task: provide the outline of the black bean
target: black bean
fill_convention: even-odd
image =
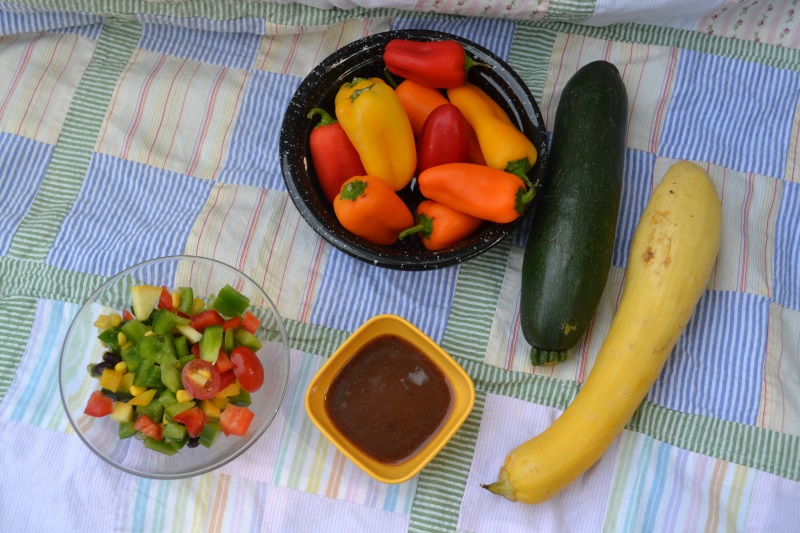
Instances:
[[[103,354],[103,361],[111,364],[112,367],[122,361],[121,356],[112,351],[108,351]]]
[[[197,447],[199,444],[199,437],[190,437],[187,444],[188,447],[193,448]]]
[[[103,369],[108,368],[113,369],[115,365],[110,363],[106,361],[103,361],[91,366],[91,371],[93,375],[100,376],[103,374]]]

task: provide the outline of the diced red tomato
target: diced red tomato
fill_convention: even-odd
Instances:
[[[233,365],[229,357],[226,352],[222,349],[220,349],[218,355],[215,365],[217,369],[221,374],[233,369]]]
[[[237,316],[225,321],[222,325],[223,326],[223,330],[235,329],[235,328],[240,326],[242,321],[241,317]]]
[[[185,390],[195,398],[199,400],[210,399],[221,390],[221,375],[213,365],[201,359],[195,359],[186,363],[182,371],[182,383]]]
[[[262,386],[264,379],[264,371],[263,366],[257,355],[249,348],[245,346],[237,346],[231,351],[230,360],[233,366],[233,371],[238,381],[242,388],[249,392],[255,392]]]
[[[162,286],[161,294],[159,299],[158,306],[159,309],[165,309],[169,311],[174,311],[173,305],[172,298],[171,294],[166,286]]]
[[[253,314],[249,311],[245,311],[241,319],[241,327],[254,335],[260,326],[260,320]]]
[[[113,412],[113,403],[112,399],[106,396],[101,391],[97,390],[91,394],[84,411],[85,414],[95,417],[103,417]]]
[[[222,412],[220,418],[220,426],[224,434],[227,436],[231,435],[242,436],[246,434],[254,417],[254,413],[245,407],[236,406],[235,404],[229,404]]]
[[[199,436],[203,429],[206,422],[206,416],[200,408],[195,406],[178,414],[173,416],[173,420],[184,425],[185,426],[190,437],[195,437]]]
[[[134,424],[135,429],[143,434],[156,440],[161,441],[163,436],[163,428],[146,415],[144,414],[138,416]]]
[[[134,320],[135,318],[133,314],[125,308],[122,312],[122,316],[123,320],[127,321]]]
[[[205,329],[207,327],[214,325],[221,325],[226,321],[216,310],[208,309],[197,314],[190,319],[190,326],[198,331],[202,333]]]
[[[192,344],[190,348],[191,355],[192,353],[196,359],[200,359],[200,352],[199,341],[198,343]]]
[[[235,373],[231,370],[220,374],[221,380],[221,385],[220,390],[224,389],[229,385],[236,380]]]
[[[183,318],[189,319],[190,317],[189,315],[177,309],[173,311],[179,316]]]

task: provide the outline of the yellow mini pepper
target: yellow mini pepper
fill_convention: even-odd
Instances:
[[[416,151],[414,135],[409,119],[402,104],[392,88],[379,78],[356,78],[352,82],[342,85],[335,98],[335,113],[337,119],[358,153],[365,169],[369,175],[379,178],[393,190],[397,191],[405,187],[414,176],[416,165]]]
[[[458,108],[475,131],[487,166],[514,174],[521,178],[530,189],[532,185],[526,175],[536,162],[538,154],[535,146],[524,134],[512,124],[503,110],[495,103],[487,102],[488,95],[473,85],[465,84],[460,87],[447,90],[449,101]]]

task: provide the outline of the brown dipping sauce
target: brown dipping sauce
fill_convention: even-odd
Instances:
[[[333,380],[325,397],[326,409],[334,425],[360,449],[378,461],[387,464],[402,463],[428,442],[444,422],[451,410],[452,396],[451,386],[442,372],[417,348],[402,338],[388,334],[377,337],[366,344],[343,366]]]

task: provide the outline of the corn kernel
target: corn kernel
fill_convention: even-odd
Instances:
[[[190,315],[192,316],[197,314],[202,311],[205,307],[205,303],[202,299],[198,298],[194,298],[190,310]]]
[[[159,336],[151,330],[149,330],[144,333],[144,336]]]
[[[111,323],[110,318],[106,315],[100,314],[94,323],[94,326],[98,328],[103,330],[107,329],[111,327]]]
[[[173,308],[176,309],[180,307],[181,300],[180,295],[178,291],[175,291],[171,293],[172,303]]]
[[[119,346],[122,346],[127,344],[127,338],[123,332],[119,332],[118,335],[118,342]]]
[[[132,385],[129,389],[129,393],[133,396],[135,397],[147,391],[147,388],[142,386]]]
[[[113,313],[109,315],[109,319],[112,326],[112,327],[116,327],[120,325],[122,322],[122,318],[119,314],[115,313]]]
[[[127,365],[124,361],[121,361],[115,365],[114,370],[119,373],[123,374],[127,373],[128,370]]]
[[[193,400],[194,398],[188,391],[181,389],[176,392],[176,400],[181,403],[185,403]]]
[[[129,372],[124,374],[119,384],[118,391],[126,392],[130,393],[130,389],[133,384],[133,381],[135,377],[134,373]]]
[[[133,347],[134,345],[132,341],[127,341],[126,343],[120,346],[121,351],[124,351]]]

